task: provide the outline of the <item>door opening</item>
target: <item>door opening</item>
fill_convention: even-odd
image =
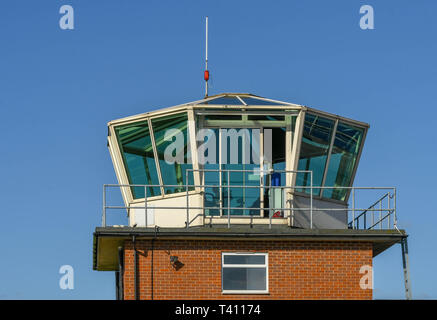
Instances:
[[[215,136],[216,142],[216,157],[217,163],[205,163],[204,169],[214,171],[206,171],[203,175],[203,180],[205,187],[204,203],[206,216],[233,216],[248,216],[269,217],[273,209],[270,205],[279,208],[283,208],[282,189],[270,190],[266,187],[271,185],[280,186],[285,185],[285,173],[275,173],[274,170],[286,170],[285,152],[286,146],[286,128],[251,128],[217,128],[211,129]],[[264,157],[264,150],[271,147],[271,155]],[[273,169],[270,173],[260,171],[261,166],[264,170]],[[271,141],[265,141],[265,135],[271,137]],[[263,145],[269,143],[270,147]],[[282,212],[276,214],[283,216]],[[271,131],[267,135],[267,130]]]

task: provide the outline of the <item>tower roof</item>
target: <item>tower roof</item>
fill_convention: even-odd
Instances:
[[[137,120],[145,117],[167,113],[185,109],[189,107],[200,108],[209,108],[240,109],[258,109],[262,108],[263,110],[272,109],[300,110],[309,111],[335,119],[347,121],[349,123],[357,125],[361,127],[370,128],[369,124],[364,122],[359,121],[344,117],[317,109],[298,104],[271,99],[248,93],[223,93],[212,96],[209,96],[203,99],[185,103],[178,105],[164,108],[160,108],[147,112],[130,116],[123,118],[110,121],[108,125],[118,124],[134,120]]]
[[[197,105],[201,104],[216,105],[234,105],[239,106],[258,105],[262,105],[266,106],[271,105],[285,105],[298,106],[298,105],[287,102],[280,101],[266,98],[248,93],[222,93],[216,95],[210,96],[200,100],[188,103],[185,105]]]

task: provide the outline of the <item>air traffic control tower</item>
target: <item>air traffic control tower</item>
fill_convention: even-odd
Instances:
[[[406,297],[411,298],[408,262],[407,233],[397,226],[396,189],[384,187],[357,187],[353,185],[369,125],[365,123],[296,104],[268,99],[253,95],[224,93],[189,103],[112,121],[108,125],[108,145],[118,183],[103,186],[102,225],[94,231],[93,268],[102,271],[115,271],[117,299],[372,299],[372,259],[397,243],[401,243]],[[122,196],[118,204],[114,191]]]

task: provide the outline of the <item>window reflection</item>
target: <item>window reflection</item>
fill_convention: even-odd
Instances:
[[[191,161],[187,161],[190,157],[187,114],[186,113],[179,114],[152,119],[152,125],[159,162],[163,184],[165,185],[164,190],[164,194],[169,194],[186,191],[186,169],[192,169]],[[177,129],[183,134],[184,142],[184,159],[183,163],[179,163],[176,161],[173,163],[169,163],[165,160],[164,155],[166,148],[173,143],[173,140],[165,140],[166,131],[172,129]],[[189,185],[193,185],[193,172],[190,170],[189,177]],[[178,185],[181,187],[167,186],[167,185]],[[191,191],[194,188],[190,187]]]
[[[274,102],[260,99],[252,97],[241,97],[247,105],[283,105],[280,103]]]
[[[299,161],[298,170],[308,170],[313,171],[313,186],[321,186],[331,139],[334,125],[334,121],[329,119],[307,113],[305,116],[304,126]],[[311,186],[310,173],[298,173],[297,177],[296,186]],[[310,194],[310,188],[297,188],[298,191]],[[320,189],[313,189],[313,195],[319,195]]]
[[[238,128],[233,131],[239,135],[236,139],[231,135],[232,130],[222,128],[220,134],[221,146],[226,148],[226,157],[222,152],[225,150],[220,150],[220,157],[222,161],[221,168],[225,170],[246,170],[240,171],[229,172],[229,182],[227,172],[222,172],[222,185],[235,185],[244,187],[223,188],[223,214],[228,216],[228,211],[227,207],[229,206],[236,209],[230,209],[230,215],[260,215],[260,209],[250,209],[260,207],[260,189],[255,187],[260,186],[260,175],[256,173],[256,169],[259,168],[259,152],[260,148],[259,141],[259,130],[248,128]],[[247,209],[238,209],[240,208],[249,208]],[[237,157],[232,157],[236,154]]]
[[[363,137],[363,129],[356,128],[340,122],[337,127],[332,153],[330,159],[325,186],[346,187],[350,185],[354,168],[355,167],[359,152]],[[349,190],[340,188],[341,189],[326,189],[322,192],[324,197],[340,200],[344,200]]]
[[[115,130],[121,151],[124,163],[130,184],[150,184],[159,185],[159,180],[157,174],[156,165],[147,121],[116,127]],[[133,187],[131,188],[134,199],[144,198],[144,187]],[[160,187],[152,187],[147,189],[147,197],[160,195]]]
[[[243,106],[243,104],[238,98],[230,96],[222,96],[224,97],[220,97],[204,102],[204,104],[213,105],[239,105]]]

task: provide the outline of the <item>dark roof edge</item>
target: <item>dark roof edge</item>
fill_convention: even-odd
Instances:
[[[313,241],[330,239],[333,240],[348,240],[375,241],[400,240],[409,236],[404,230],[353,230],[347,229],[343,230],[315,229],[311,230],[287,229],[288,231],[271,229],[265,230],[247,230],[231,231],[213,230],[196,230],[184,231],[177,229],[173,231],[165,230],[158,230],[156,233],[154,229],[136,230],[132,228],[125,228],[117,230],[119,228],[96,228],[95,237],[123,237],[128,238],[135,235],[138,239],[145,238],[168,238],[191,239],[215,239],[219,238],[228,239],[240,239],[242,238],[256,240],[256,239],[269,240],[281,239],[298,240],[304,239]]]

